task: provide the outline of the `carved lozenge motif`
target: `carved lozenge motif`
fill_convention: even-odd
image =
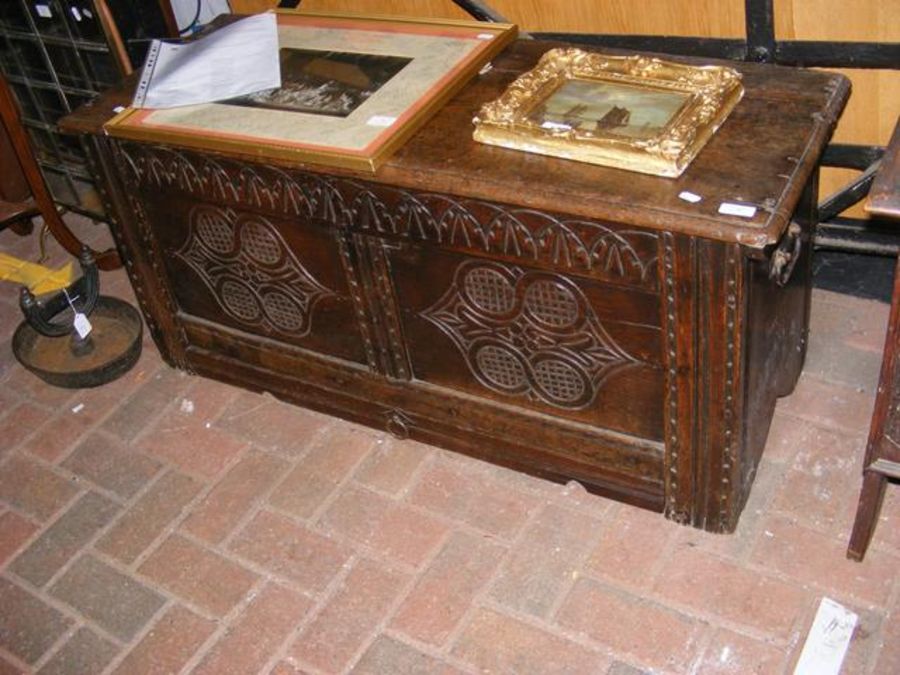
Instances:
[[[457,268],[452,284],[437,303],[420,314],[452,340],[478,383],[497,393],[525,398],[559,408],[580,409],[591,405],[604,382],[613,372],[638,363],[606,331],[580,289],[563,276],[485,261],[466,261]]]

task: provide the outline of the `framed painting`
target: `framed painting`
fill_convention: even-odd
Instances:
[[[500,98],[483,106],[476,117],[474,138],[483,143],[657,175],[676,177],[682,173],[743,96],[740,73],[730,68],[718,66],[690,66],[642,56],[608,56],[571,48],[549,50],[536,67],[513,82]]]
[[[392,153],[475,74],[516,37],[516,26],[482,22],[332,14],[278,10],[277,18],[282,87],[218,102],[164,109],[127,109],[108,122],[105,129],[112,136],[183,146],[374,172]]]

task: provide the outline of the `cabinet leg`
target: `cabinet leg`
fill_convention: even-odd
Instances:
[[[887,479],[884,475],[876,471],[866,470],[864,474],[857,512],[847,552],[847,557],[857,561],[862,561],[864,557],[876,525],[884,495]]]

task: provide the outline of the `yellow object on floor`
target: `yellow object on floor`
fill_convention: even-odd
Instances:
[[[31,263],[0,252],[0,280],[16,283],[27,286],[36,296],[56,291],[70,285],[73,281],[73,266],[71,262],[56,270],[35,263]]]

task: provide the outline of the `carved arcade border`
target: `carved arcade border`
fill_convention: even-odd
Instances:
[[[468,199],[455,199],[444,195],[415,192],[348,179],[245,163],[157,146],[143,146],[115,140],[116,151],[129,179],[136,187],[178,190],[207,201],[225,202],[240,208],[260,209],[366,233],[412,241],[424,241],[459,250],[547,264],[586,273],[610,282],[637,286],[650,291],[657,290],[658,234],[635,230],[618,230],[590,220],[561,218],[543,212]]]

